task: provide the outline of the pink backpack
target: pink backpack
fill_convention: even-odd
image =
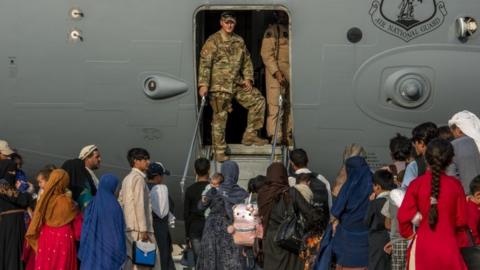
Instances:
[[[258,208],[257,204],[250,203],[252,195],[251,193],[249,197],[247,203],[234,205],[233,208],[233,215],[234,220],[233,225],[233,237],[235,245],[246,246],[253,246],[256,237],[262,239],[263,235],[263,229],[260,218],[258,215]]]

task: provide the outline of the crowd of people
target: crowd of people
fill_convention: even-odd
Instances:
[[[225,130],[233,99],[248,110],[247,126],[242,138],[243,145],[264,145],[270,142],[259,135],[265,121],[267,134],[273,144],[293,145],[292,119],[288,104],[290,75],[288,15],[279,9],[273,13],[276,21],[265,29],[260,54],[265,67],[266,99],[254,85],[252,59],[243,38],[234,33],[237,17],[231,12],[221,12],[219,30],[208,37],[200,51],[197,83],[199,96],[208,98],[213,111],[212,126],[213,159],[222,163],[220,172],[210,172],[210,161],[202,157],[195,161],[196,182],[187,188],[184,196],[183,213],[187,249],[193,252],[193,268],[200,270],[296,270],[365,269],[392,270],[437,269],[462,270],[472,263],[471,258],[462,255],[461,250],[480,243],[480,120],[472,112],[462,111],[452,116],[447,126],[439,127],[433,122],[421,123],[413,129],[409,137],[397,134],[390,141],[391,164],[381,168],[371,168],[366,159],[366,150],[359,144],[346,146],[341,167],[335,180],[331,181],[308,168],[309,160],[306,150],[298,148],[289,152],[289,164],[271,163],[264,174],[251,179],[246,190],[238,184],[240,173],[238,163],[229,160]],[[149,152],[142,148],[131,148],[126,155],[131,170],[122,180],[110,172],[98,177],[95,172],[101,165],[100,149],[94,144],[82,148],[77,158],[67,160],[59,167],[49,163],[37,172],[36,181],[31,181],[22,169],[23,159],[5,140],[0,140],[0,270],[153,269],[171,270],[176,268],[172,255],[172,241],[169,229],[175,222],[174,205],[163,179],[170,173],[161,162],[151,162]]]
[[[357,144],[347,146],[343,155],[343,164],[335,181],[329,182],[323,175],[310,171],[307,152],[301,148],[290,151],[289,166],[274,162],[266,169],[266,173],[251,179],[246,190],[237,184],[240,172],[237,162],[224,160],[220,172],[210,172],[210,160],[201,157],[194,162],[196,182],[187,188],[184,197],[184,211],[186,245],[194,254],[195,269],[263,269],[267,270],[296,269],[466,269],[470,259],[462,256],[461,249],[480,243],[480,151],[480,120],[467,110],[453,115],[446,129],[428,121],[413,128],[410,138],[397,133],[390,141],[391,164],[374,170],[368,165],[365,148]],[[0,142],[0,269],[66,269],[175,269],[169,227],[175,220],[173,203],[163,178],[170,173],[161,162],[151,162],[147,149],[131,148],[126,157],[132,171],[121,180],[113,174],[107,173],[98,178],[95,173],[101,162],[100,149],[95,145],[84,146],[77,158],[65,161],[63,166],[47,165],[37,172],[36,181],[29,181],[22,169],[23,159],[4,139]],[[256,217],[254,240],[238,245],[236,234],[246,233],[245,227],[236,226],[237,219],[249,220],[233,209],[245,204],[243,212]],[[139,262],[135,251],[142,243],[154,243],[152,266]]]

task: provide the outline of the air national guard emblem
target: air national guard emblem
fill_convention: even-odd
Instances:
[[[375,26],[387,33],[395,36],[407,42],[418,37],[426,34],[434,30],[442,25],[447,14],[446,6],[443,1],[433,0],[374,0],[369,12]]]

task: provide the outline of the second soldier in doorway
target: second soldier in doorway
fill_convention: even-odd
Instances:
[[[273,138],[278,115],[279,115],[279,94],[288,90],[290,79],[289,46],[288,14],[284,11],[275,11],[276,23],[270,25],[266,30],[262,41],[261,54],[266,70],[266,92],[268,108],[267,120],[266,127],[268,136]],[[292,118],[290,113],[289,115],[286,128],[287,134],[287,139],[291,145],[292,136]],[[282,132],[283,129],[279,126],[277,137],[277,142],[281,142]]]
[[[264,126],[265,100],[259,91],[253,85],[253,65],[250,56],[243,39],[238,35],[234,33],[236,22],[235,16],[229,12],[222,12],[220,21],[221,29],[209,37],[203,46],[201,51],[199,63],[198,79],[199,95],[206,96],[210,91],[210,104],[213,110],[212,131],[212,142],[215,153],[215,159],[220,162],[230,159],[224,154],[227,147],[225,139],[225,131],[228,115],[232,108],[232,99],[234,98],[244,107],[248,110],[248,115],[247,126],[242,139],[242,144],[247,145],[263,145],[269,142],[266,140],[258,137],[258,131]]]

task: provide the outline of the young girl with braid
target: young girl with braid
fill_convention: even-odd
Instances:
[[[413,240],[407,253],[407,269],[411,270],[436,269],[462,270],[467,269],[460,252],[457,242],[457,236],[467,224],[465,195],[461,183],[458,179],[445,175],[445,169],[451,162],[453,155],[453,147],[448,141],[440,139],[434,139],[428,145],[426,152],[426,159],[428,166],[426,173],[412,181],[408,188],[404,199],[398,211],[398,218],[400,233],[403,237]],[[411,221],[417,212],[424,216],[415,232]]]

